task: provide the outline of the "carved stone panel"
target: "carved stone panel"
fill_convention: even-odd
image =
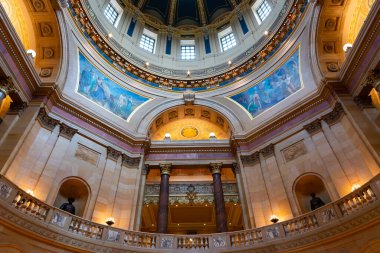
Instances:
[[[96,151],[89,148],[83,145],[78,143],[78,145],[75,153],[75,157],[81,160],[89,163],[96,166],[98,164],[99,156],[100,158],[100,153],[96,152]]]
[[[288,147],[282,150],[282,152],[286,162],[289,162],[307,153],[307,150],[305,146],[303,141],[298,141],[300,142],[295,143]]]

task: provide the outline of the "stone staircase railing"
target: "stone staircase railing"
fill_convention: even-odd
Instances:
[[[52,206],[46,204],[25,192],[4,177],[0,176],[0,212],[14,215],[21,219],[25,219],[49,230],[59,235],[63,235],[73,240],[82,241],[74,244],[78,247],[88,244],[100,245],[92,248],[98,250],[102,247],[113,247],[142,252],[165,251],[169,252],[184,251],[191,251],[216,252],[250,249],[264,245],[275,244],[277,240],[291,240],[297,236],[307,235],[307,233],[334,224],[338,224],[341,220],[350,218],[363,211],[380,206],[380,174],[360,188],[338,200],[328,204],[314,211],[286,221],[259,228],[225,233],[197,235],[180,235],[158,234],[123,230],[92,222],[70,214]],[[0,214],[0,222],[7,222],[7,218]]]

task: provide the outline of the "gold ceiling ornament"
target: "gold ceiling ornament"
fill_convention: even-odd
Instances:
[[[182,127],[181,134],[182,136],[186,138],[193,138],[197,136],[198,136],[199,132],[198,129],[192,126],[187,126],[183,128]]]
[[[210,170],[212,174],[221,174],[222,165],[224,164],[221,163],[210,163]]]
[[[161,175],[170,175],[171,169],[172,164],[170,163],[167,163],[163,164],[159,164],[160,168]]]

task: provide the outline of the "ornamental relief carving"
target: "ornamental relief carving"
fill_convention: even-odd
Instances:
[[[304,140],[297,142],[288,147],[283,150],[282,151],[284,157],[286,162],[289,162],[307,153],[307,149],[303,141]]]

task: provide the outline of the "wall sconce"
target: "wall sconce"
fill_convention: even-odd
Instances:
[[[189,69],[187,72],[187,77],[190,77],[191,73]]]
[[[279,218],[274,214],[273,213],[270,217],[270,221],[273,223],[277,223],[279,220]]]
[[[269,31],[267,30],[265,30],[264,33],[265,36],[268,36],[269,35]]]
[[[150,63],[148,62],[146,62],[145,65],[147,67],[149,67]]]
[[[229,67],[230,66],[232,65],[232,61],[230,59],[228,62]]]
[[[360,188],[361,186],[358,184],[353,184],[352,187],[352,192]]]
[[[112,33],[108,33],[107,37],[109,38],[109,39],[113,37],[113,34]]]
[[[112,217],[108,217],[105,221],[105,222],[108,226],[112,226],[115,222],[114,218]]]
[[[210,132],[209,137],[211,139],[216,139],[216,136],[214,132]]]
[[[36,52],[32,49],[28,49],[30,50],[26,50],[28,51],[26,52],[28,57],[29,57],[29,58],[34,64],[36,56]]]
[[[171,136],[170,133],[165,133],[165,135],[164,140],[169,141],[171,140]]]
[[[343,50],[347,55],[349,53],[352,48],[353,45],[351,43],[347,43],[343,45]]]
[[[34,197],[34,194],[33,190],[29,189],[27,191],[26,189],[26,193]]]

